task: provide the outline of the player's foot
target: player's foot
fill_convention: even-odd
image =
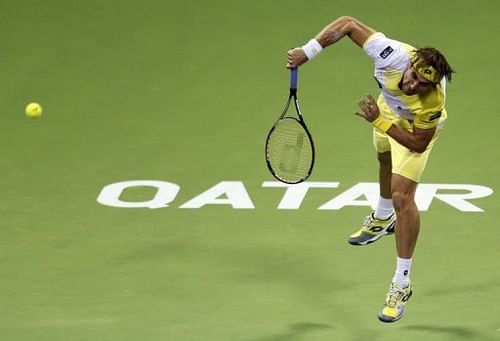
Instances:
[[[404,288],[399,286],[393,282],[387,294],[386,299],[384,306],[378,315],[379,320],[383,322],[395,322],[402,318],[405,312],[405,307],[406,303],[412,294],[411,284]]]
[[[376,219],[374,216],[374,212],[373,212],[365,218],[364,223],[361,229],[349,237],[348,242],[353,245],[366,245],[374,242],[383,236],[387,234],[395,233],[394,232],[396,221],[396,216],[394,212],[387,220]]]

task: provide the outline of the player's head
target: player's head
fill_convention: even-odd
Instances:
[[[411,61],[409,67],[404,73],[401,88],[406,95],[424,95],[430,92],[445,76],[448,81],[451,81],[452,73],[455,73],[444,56],[437,50],[431,47],[416,49]]]

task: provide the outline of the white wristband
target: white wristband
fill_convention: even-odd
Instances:
[[[308,60],[310,60],[317,56],[323,49],[322,47],[316,39],[311,39],[308,43],[303,46],[302,47],[305,53],[308,58]]]

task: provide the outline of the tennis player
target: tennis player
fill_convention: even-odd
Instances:
[[[353,245],[366,245],[375,241],[387,234],[395,233],[397,256],[396,270],[386,297],[384,305],[378,315],[379,319],[384,322],[395,322],[403,317],[407,301],[412,295],[410,275],[413,254],[419,232],[420,222],[419,212],[414,200],[415,192],[434,144],[447,117],[445,106],[445,96],[446,81],[450,81],[453,71],[443,55],[436,49],[429,47],[417,49],[405,43],[390,39],[352,17],[342,16],[327,26],[304,46],[288,51],[287,68],[298,67],[319,54],[323,49],[347,36],[373,59],[375,70],[375,79],[381,92],[376,101],[370,94],[358,102],[360,110],[357,114],[373,125],[373,142],[378,155],[380,195],[376,210],[366,217],[362,228],[350,236],[348,242]]]

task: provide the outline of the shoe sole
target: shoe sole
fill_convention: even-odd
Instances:
[[[394,319],[390,320],[391,319],[384,319],[384,317],[379,315],[378,316],[379,321],[386,323],[391,323],[399,321],[404,315],[406,313],[402,312],[404,313],[402,314],[398,317]]]

